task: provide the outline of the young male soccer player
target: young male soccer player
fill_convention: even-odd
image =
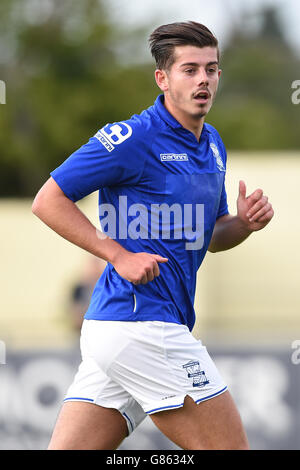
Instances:
[[[273,216],[273,208],[259,188],[246,198],[246,183],[240,182],[236,216],[229,215],[224,182],[226,163],[226,151],[219,134],[211,125],[203,123],[216,95],[220,75],[218,41],[204,25],[193,22],[164,25],[156,29],[150,37],[151,51],[156,61],[155,80],[162,92],[152,107],[126,121],[106,125],[93,137],[55,170],[35,198],[32,210],[40,219],[64,238],[108,262],[107,267],[97,283],[82,327],[81,338],[82,363],[67,393],[48,449],[116,449],[122,441],[148,414],[159,429],[178,446],[185,449],[248,449],[248,444],[238,411],[224,382],[202,343],[191,335],[196,315],[193,307],[197,271],[207,250],[214,252],[230,249],[245,240],[251,233],[265,227]],[[74,203],[95,190],[99,190],[99,209],[104,233],[97,230]]]

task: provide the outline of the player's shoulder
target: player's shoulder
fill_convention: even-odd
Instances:
[[[153,106],[151,106],[144,110],[139,114],[134,114],[129,120],[125,121],[133,130],[135,134],[136,138],[140,138],[145,139],[146,135],[149,140],[149,136],[153,135],[160,129],[158,121],[153,110]]]
[[[205,123],[205,127],[209,135],[210,146],[214,154],[217,159],[221,157],[223,164],[226,165],[227,157],[227,153],[226,148],[222,139],[218,131],[211,124]]]
[[[219,133],[215,127],[210,124],[206,123],[205,122],[205,127],[211,137],[211,139],[216,145],[222,149],[222,151],[225,155],[226,158],[226,148],[224,143]]]
[[[205,127],[207,131],[211,134],[213,138],[217,139],[223,145],[224,145],[223,141],[219,133],[215,127],[208,123],[205,123]]]
[[[155,131],[155,127],[151,118],[151,114],[144,110],[141,114],[134,114],[128,119],[123,120],[106,124],[96,133],[94,137],[101,141],[102,144],[106,146],[108,150],[112,149],[113,147],[124,143],[123,147],[132,144],[144,144],[147,142],[151,141],[151,136]]]

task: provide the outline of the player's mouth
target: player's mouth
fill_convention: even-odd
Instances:
[[[197,101],[200,104],[206,104],[208,101],[210,97],[210,94],[208,90],[200,90],[194,95],[193,99]]]

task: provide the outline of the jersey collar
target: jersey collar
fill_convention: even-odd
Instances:
[[[154,107],[156,112],[162,120],[166,122],[171,128],[176,129],[184,129],[184,128],[169,112],[164,105],[164,95],[162,94],[157,97],[157,98],[154,104]],[[204,122],[202,133],[203,131],[210,132],[205,123]]]

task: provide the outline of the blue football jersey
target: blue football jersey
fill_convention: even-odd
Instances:
[[[196,287],[196,275],[208,248],[216,220],[229,212],[225,187],[226,151],[218,132],[209,124],[204,124],[199,142],[193,133],[183,127],[165,108],[162,94],[151,107],[125,121],[106,125],[50,174],[67,197],[75,202],[95,191],[99,191],[99,217],[102,230],[126,249],[133,252],[149,252],[168,258],[168,262],[159,264],[160,275],[145,285],[135,285],[121,277],[109,262],[95,287],[85,318],[100,320],[135,321],[157,320],[187,325],[191,331],[195,322],[194,300]]]

